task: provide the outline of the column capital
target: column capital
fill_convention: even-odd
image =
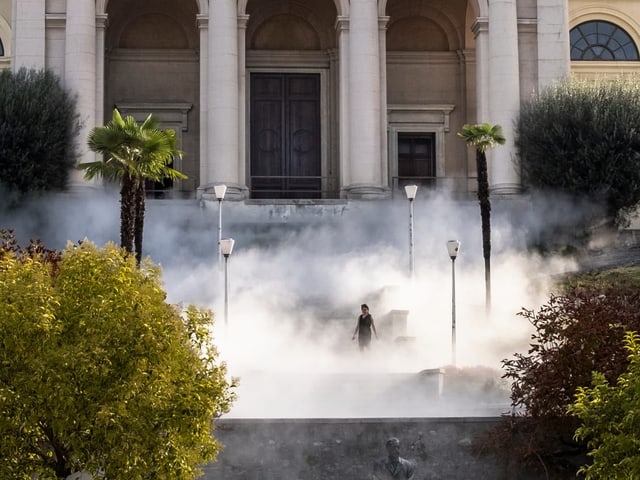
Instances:
[[[489,26],[488,17],[477,17],[473,23],[471,29],[475,37],[478,37],[482,33],[487,33]]]
[[[247,24],[249,20],[250,15],[242,14],[244,15],[238,15],[238,28],[241,29],[245,29],[247,28]]]
[[[387,29],[390,18],[389,16],[379,16],[378,19],[379,30],[383,31]]]
[[[108,14],[104,13],[99,13],[101,14],[96,14],[96,28],[99,29],[104,30],[108,24]]]
[[[335,27],[338,32],[347,31],[349,30],[349,17],[347,16],[338,16],[335,23]]]
[[[203,30],[208,28],[208,25],[209,19],[208,15],[201,14],[197,14],[196,17],[196,23],[199,30]]]

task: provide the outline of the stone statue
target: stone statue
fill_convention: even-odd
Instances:
[[[406,480],[413,479],[416,466],[415,462],[400,457],[400,442],[398,438],[392,437],[386,441],[386,446],[388,457],[384,460],[374,463],[372,478],[374,480]]]

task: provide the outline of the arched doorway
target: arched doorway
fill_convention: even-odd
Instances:
[[[417,184],[428,189],[466,191],[469,172],[465,145],[455,135],[475,114],[475,77],[472,36],[466,32],[469,27],[469,1],[386,0],[386,10],[389,20],[386,38],[387,56],[387,100],[389,143],[389,175],[394,191],[406,184]]]
[[[324,198],[336,196],[338,191],[337,132],[337,73],[335,25],[337,14],[333,0],[309,0],[303,3],[294,1],[249,0],[246,11],[249,16],[246,41],[247,94],[248,132],[248,182],[252,198]]]
[[[176,160],[174,167],[186,174],[188,178],[174,184],[154,185],[156,197],[193,197],[199,182],[199,90],[200,86],[199,47],[199,35],[196,22],[198,6],[195,0],[138,0],[134,2],[123,0],[110,0],[107,7],[108,21],[105,44],[105,120],[109,120],[113,108],[117,107],[123,114],[133,115],[139,122],[151,114],[159,119],[163,128],[172,128],[176,131],[184,157]]]

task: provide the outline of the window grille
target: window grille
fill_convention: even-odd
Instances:
[[[638,50],[635,43],[626,31],[614,24],[606,21],[587,21],[573,28],[570,32],[571,61],[635,61],[639,59]]]

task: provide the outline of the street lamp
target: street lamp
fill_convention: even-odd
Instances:
[[[222,202],[225,196],[226,190],[227,189],[226,185],[215,185],[214,188],[216,198],[218,201],[218,263],[220,263],[221,253],[222,227]]]
[[[409,224],[410,260],[410,275],[413,280],[414,277],[414,244],[413,221],[413,202],[416,196],[418,185],[407,185],[404,187],[407,198],[409,201]]]
[[[456,363],[456,313],[455,290],[455,261],[459,252],[460,246],[461,245],[460,241],[454,240],[449,240],[447,243],[447,247],[448,253],[452,261],[452,362],[455,367]]]
[[[228,259],[232,252],[234,244],[234,239],[231,238],[227,239],[220,239],[220,250],[225,259],[224,292],[224,314],[225,326],[229,325],[228,324],[228,292],[229,288],[228,281]]]

